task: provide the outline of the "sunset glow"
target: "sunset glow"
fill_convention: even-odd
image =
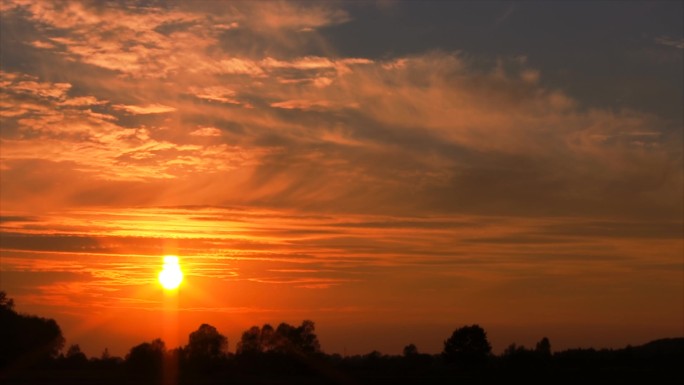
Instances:
[[[228,338],[231,353],[245,330],[256,325],[314,321],[324,352],[342,354],[397,353],[412,342],[424,353],[438,353],[455,326],[478,323],[486,329],[496,353],[513,342],[530,347],[546,335],[556,349],[583,347],[621,347],[684,334],[684,73],[682,1],[577,2],[361,1],[46,1],[2,0],[0,9],[0,289],[16,301],[17,311],[56,319],[69,345],[78,344],[88,356],[100,356],[104,349],[123,358],[134,344],[162,337],[170,349],[186,343],[188,334],[207,322]]]

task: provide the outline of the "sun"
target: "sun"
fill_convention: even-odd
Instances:
[[[165,289],[169,290],[173,290],[177,288],[181,283],[183,279],[183,274],[180,267],[179,260],[178,256],[166,256],[162,259],[164,260],[163,267],[162,271],[159,272],[158,279],[160,283]]]

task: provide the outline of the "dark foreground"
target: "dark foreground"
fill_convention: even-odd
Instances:
[[[550,341],[545,336],[531,349],[512,344],[500,355],[493,355],[485,330],[478,325],[466,325],[456,329],[444,342],[444,350],[438,355],[421,354],[415,344],[406,345],[402,356],[388,356],[375,351],[365,355],[343,357],[337,354],[329,355],[322,352],[313,321],[305,320],[298,326],[281,323],[275,328],[268,324],[246,330],[236,345],[236,354],[228,353],[228,340],[211,325],[203,324],[188,336],[188,345],[168,350],[162,340],[157,339],[134,346],[124,358],[110,356],[106,349],[99,358],[87,358],[75,343],[64,351],[65,340],[55,320],[17,313],[12,299],[0,290],[0,384],[9,385],[186,385],[211,385],[215,384],[266,385],[284,384],[303,385],[334,384],[346,385],[459,384],[684,384],[684,338],[661,339],[644,345],[614,350],[576,349],[552,353]]]
[[[469,366],[446,362],[442,355],[409,354],[402,356],[385,356],[376,352],[362,356],[345,357],[321,354],[312,355],[269,353],[230,355],[214,360],[194,361],[169,357],[157,366],[151,361],[148,366],[136,366],[122,359],[111,358],[71,361],[65,358],[46,362],[29,370],[5,371],[1,382],[8,385],[21,384],[113,384],[177,384],[292,384],[303,385],[326,384],[500,384],[504,383],[549,384],[625,384],[629,383],[684,384],[684,338],[653,341],[646,345],[615,350],[578,349],[559,352],[549,356],[542,356],[524,348],[510,349],[500,356],[489,356],[486,361]]]

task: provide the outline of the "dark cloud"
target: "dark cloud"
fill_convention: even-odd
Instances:
[[[30,294],[35,292],[36,285],[43,285],[47,286],[51,284],[86,280],[91,279],[92,275],[88,273],[82,273],[63,271],[28,271],[2,270],[3,285],[17,289],[12,295]]]
[[[102,250],[97,239],[87,236],[63,235],[33,235],[4,232],[0,234],[0,239],[3,249],[11,249],[42,251],[70,251],[93,252]]]
[[[571,221],[573,222],[562,224],[553,224],[540,229],[542,234],[571,236],[582,237],[600,237],[598,238],[611,237],[637,239],[641,238],[650,239],[681,239],[684,234],[684,223],[680,221],[666,222],[630,222],[588,221]]]
[[[39,218],[38,217],[28,216],[18,216],[4,215],[0,215],[0,223],[17,223],[34,222],[38,222]]]

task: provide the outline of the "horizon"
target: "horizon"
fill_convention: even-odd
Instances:
[[[684,335],[684,25],[684,2],[374,2],[230,1],[100,3],[96,1],[38,2],[7,0],[0,7],[0,290],[15,300],[17,311],[57,320],[69,345],[77,343],[88,356],[98,357],[104,349],[121,358],[136,344],[161,337],[170,349],[186,344],[188,334],[206,322],[227,336],[232,353],[242,332],[255,325],[313,321],[324,352],[331,354],[398,353],[411,342],[423,353],[437,354],[454,329],[476,323],[485,329],[496,354],[513,343],[530,347],[547,336],[554,351],[576,348],[621,348]],[[158,281],[166,256],[177,256],[170,279]]]
[[[167,351],[186,348],[190,341],[182,342],[175,346],[171,346],[160,337],[156,337],[137,342],[129,348],[124,350],[122,354],[117,354],[106,346],[100,354],[88,354],[77,341],[66,341],[60,351],[62,355],[71,347],[76,346],[79,352],[84,354],[86,358],[100,359],[106,351],[108,357],[117,357],[125,359],[132,348],[143,343],[148,343],[157,339],[163,341]],[[684,336],[667,336],[635,344],[629,344],[619,347],[581,346],[570,346],[562,349],[556,348],[551,344],[549,353],[561,353],[576,350],[608,350],[613,351],[633,347],[637,347],[662,341],[678,339],[684,340]],[[343,357],[362,356],[369,354],[378,353],[389,356],[397,356],[402,355],[405,348],[409,345],[416,347],[413,343],[405,344],[399,352],[385,352],[374,349],[366,351],[348,352],[346,346],[342,352],[327,352],[321,342],[320,353],[328,355],[333,355],[337,354]],[[507,350],[513,347],[520,349],[534,349],[535,344],[544,339],[550,342],[546,336],[527,344],[516,342],[509,343],[502,349],[492,349],[491,354],[495,356],[505,356]],[[240,341],[240,334],[232,338],[225,335],[227,345],[223,352],[227,354],[239,354],[237,347]],[[438,351],[428,352],[418,349],[417,353],[437,356],[443,354],[443,344]],[[260,328],[267,325],[275,328],[282,323],[289,324],[286,322],[268,322],[262,325],[252,325]],[[37,314],[30,314],[16,310],[16,303],[13,303],[14,311],[21,315],[45,318]],[[472,325],[462,325],[454,329],[454,331],[472,326],[482,327],[482,325],[474,324]],[[486,338],[492,346],[496,346],[495,341],[491,341],[485,328],[483,328]],[[315,329],[313,334],[320,336],[319,330]],[[196,331],[200,326],[192,330],[188,334]],[[214,326],[205,322],[201,325]],[[445,343],[448,338],[446,337],[441,341]],[[9,295],[6,299],[14,300]],[[303,320],[302,322],[309,321],[316,322],[311,320]],[[216,330],[222,335],[221,330]],[[296,322],[291,326],[297,326]]]

